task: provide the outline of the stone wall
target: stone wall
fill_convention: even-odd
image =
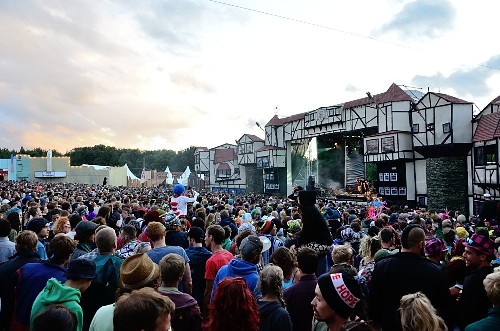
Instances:
[[[467,186],[468,180],[466,157],[441,157],[439,158],[430,158],[426,160],[427,185],[428,197],[427,201],[429,209],[433,209],[437,210],[447,208],[450,210],[458,210],[468,215],[468,190]]]

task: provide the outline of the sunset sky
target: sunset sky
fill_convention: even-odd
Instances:
[[[0,4],[0,108],[1,117],[0,147],[55,149],[63,153],[75,147],[102,144],[123,148],[180,150],[193,146],[213,147],[239,139],[245,133],[265,136],[255,123],[265,124],[276,114],[283,117],[364,97],[367,90],[374,94],[384,92],[392,83],[446,93],[475,103],[478,111],[500,94],[500,45],[497,39],[500,2],[455,0],[423,1],[241,0],[214,1],[208,0],[75,1],[71,0],[2,0]]]

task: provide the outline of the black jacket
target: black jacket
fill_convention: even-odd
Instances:
[[[369,289],[369,304],[370,314],[373,320],[384,330],[401,330],[400,317],[398,311],[402,296],[420,291],[424,293],[429,299],[437,311],[439,316],[443,318],[448,326],[452,326],[451,313],[452,301],[445,275],[438,266],[422,256],[414,253],[406,252],[401,252],[382,260],[376,263],[372,276],[372,280]]]
[[[259,300],[258,304],[260,312],[260,331],[292,331],[292,323],[289,314],[279,301],[275,301],[271,302]]]
[[[464,281],[462,294],[460,298],[459,309],[459,326],[462,331],[466,326],[472,323],[487,317],[489,308],[492,307],[491,303],[485,292],[483,281],[487,275],[493,272],[493,267],[491,266],[479,268],[473,271],[466,277]]]

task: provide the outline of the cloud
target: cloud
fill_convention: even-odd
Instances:
[[[489,78],[496,74],[500,73],[500,55],[495,55],[488,60],[484,65],[480,65],[467,69],[460,69],[446,76],[442,73],[438,73],[434,75],[428,76],[417,75],[412,80],[413,85],[425,87],[430,87],[431,90],[440,88],[443,89],[452,89],[459,95],[464,97],[467,96],[481,97],[490,95],[492,91],[487,82]]]
[[[393,32],[397,33],[402,39],[413,38],[433,38],[438,37],[444,33],[451,30],[453,27],[456,14],[456,10],[451,2],[447,0],[436,1],[432,0],[418,0],[406,4],[402,9],[392,20],[385,24],[380,28],[374,31],[374,35],[378,35]]]

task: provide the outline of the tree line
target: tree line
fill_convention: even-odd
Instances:
[[[164,171],[167,165],[172,172],[183,172],[188,165],[193,172],[194,170],[194,152],[196,147],[192,146],[181,151],[165,150],[146,151],[137,149],[118,148],[102,145],[96,145],[92,147],[77,147],[64,154],[60,153],[56,150],[52,150],[52,156],[65,156],[70,157],[71,166],[76,166],[86,164],[112,166],[122,166],[127,164],[130,169],[136,176],[140,177],[142,169]],[[43,157],[47,155],[47,151],[41,148],[29,149],[25,149],[22,147],[17,151],[13,149],[0,148],[0,159],[7,159],[16,154],[25,154],[34,157]]]

